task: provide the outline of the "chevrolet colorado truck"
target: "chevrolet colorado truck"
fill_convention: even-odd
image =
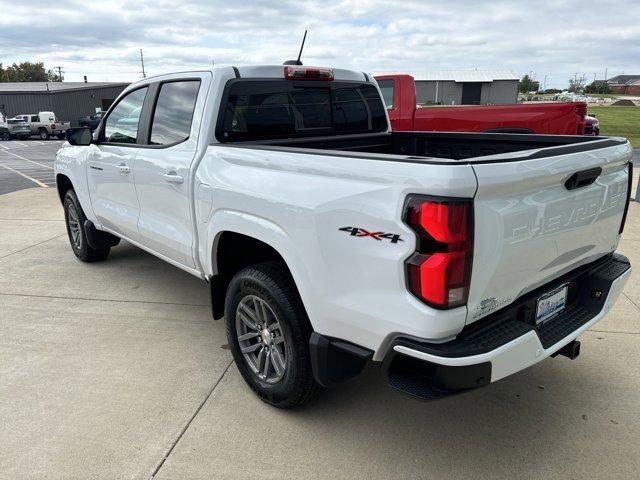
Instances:
[[[213,318],[224,318],[231,352],[245,381],[264,401],[281,408],[305,404],[320,390],[359,374],[368,361],[378,364],[392,387],[420,398],[432,399],[485,386],[556,354],[574,358],[580,351],[576,338],[606,315],[631,274],[629,260],[615,252],[625,221],[631,182],[630,144],[622,138],[504,134],[392,132],[379,88],[369,74],[339,69],[287,66],[226,67],[146,78],[128,87],[106,113],[97,131],[73,128],[55,160],[55,175],[72,251],[83,263],[104,260],[121,238],[210,284]]]
[[[587,116],[587,104],[583,102],[545,102],[522,104],[494,105],[471,105],[425,106],[417,105],[415,80],[412,76],[403,74],[375,75],[381,89],[393,129],[403,131],[449,131],[573,135],[595,135],[593,118]]]

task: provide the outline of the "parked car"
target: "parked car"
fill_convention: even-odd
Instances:
[[[70,127],[70,122],[66,122],[58,121],[54,112],[40,112],[37,114],[22,114],[13,118],[18,119],[22,119],[30,125],[31,135],[37,135],[42,140],[48,140],[51,136],[55,136],[59,139],[64,139],[66,132]]]
[[[11,136],[5,116],[1,113],[0,114],[0,140],[5,141],[11,140]]]
[[[416,90],[414,78],[409,75],[396,74],[375,76],[383,94],[393,129],[403,131],[450,131],[543,134],[572,135],[585,135],[587,104],[583,102],[544,102],[532,104],[488,105],[422,106],[416,105]]]
[[[210,283],[213,317],[224,318],[230,349],[244,380],[264,401],[282,408],[306,403],[321,389],[359,374],[368,360],[380,365],[392,387],[426,400],[485,386],[556,354],[576,358],[580,345],[576,338],[606,315],[630,277],[630,261],[616,252],[629,204],[631,146],[624,138],[536,135],[390,131],[385,107],[375,82],[366,74],[345,69],[287,66],[229,67],[159,76],[138,81],[121,94],[93,136],[89,129],[72,129],[55,160],[55,175],[72,251],[81,262],[104,261],[121,238]]]
[[[11,138],[16,138],[20,140],[25,140],[29,138],[31,134],[31,129],[28,123],[20,118],[12,118],[7,121],[7,123]]]
[[[84,127],[89,128],[93,131],[97,128],[105,112],[101,111],[94,114],[79,118],[78,121],[80,127]]]

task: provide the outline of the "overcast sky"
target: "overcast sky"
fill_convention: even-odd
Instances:
[[[618,1],[498,1],[484,2],[471,0],[425,1],[293,1],[241,0],[219,1],[140,0],[134,1],[0,0],[0,62],[43,61],[48,69],[61,64],[67,81],[81,81],[86,74],[90,81],[133,81],[141,77],[139,49],[143,49],[147,74],[206,67],[213,61],[217,64],[254,64],[277,63],[296,57],[303,31],[309,29],[303,60],[304,64],[351,68],[368,72],[453,69],[510,69],[518,76],[533,71],[541,83],[547,75],[547,87],[564,87],[575,72],[602,79],[608,66],[608,77],[623,73],[640,75],[640,7],[638,0]]]

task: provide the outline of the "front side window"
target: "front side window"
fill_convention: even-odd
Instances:
[[[289,80],[240,80],[231,84],[223,101],[224,108],[218,125],[217,138],[223,142],[340,134],[381,132],[387,130],[387,121],[383,103],[375,86],[367,83],[347,82],[293,82]]]
[[[104,141],[115,143],[136,143],[138,139],[138,127],[143,104],[147,91],[147,87],[143,87],[128,94],[119,102],[106,119],[104,134]]]
[[[151,127],[151,145],[168,145],[181,142],[189,138],[194,110],[201,81],[184,81],[170,82],[162,84],[159,93]]]

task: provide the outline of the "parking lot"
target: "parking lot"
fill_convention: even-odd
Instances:
[[[50,140],[44,141],[29,139],[30,140],[0,142],[0,195],[6,193],[32,187],[50,187],[55,186],[55,180],[53,174],[53,163],[56,152],[64,142],[59,140]]]
[[[0,416],[0,478],[192,478],[555,478],[636,478],[640,465],[640,273],[640,204],[632,202],[620,249],[637,268],[612,313],[582,337],[582,353],[578,359],[552,358],[481,390],[431,403],[419,402],[391,390],[373,366],[363,376],[325,394],[303,410],[281,411],[261,403],[241,379],[228,349],[223,323],[211,319],[208,285],[127,243],[120,244],[105,263],[81,264],[68,247],[61,207],[54,186],[52,162],[60,141],[24,141],[0,142]]]

